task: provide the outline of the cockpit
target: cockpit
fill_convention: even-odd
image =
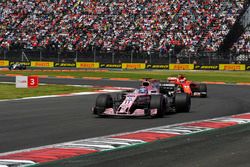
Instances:
[[[139,87],[138,93],[143,94],[147,94],[148,92],[147,88],[143,87],[141,87],[140,89]]]

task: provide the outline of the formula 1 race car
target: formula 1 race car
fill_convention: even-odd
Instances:
[[[167,80],[168,82],[173,83],[179,85],[182,91],[183,92],[184,92],[190,95],[191,96],[205,97],[203,98],[207,97],[207,85],[203,83],[198,83],[190,81],[189,81],[181,74],[179,75],[177,76],[179,77],[168,77]]]
[[[12,64],[9,66],[9,70],[25,70],[26,69],[26,65],[24,64],[18,63],[14,63],[16,64]]]
[[[191,104],[190,95],[179,91],[177,85],[168,83],[162,83],[155,81],[144,80],[139,88],[134,90],[133,92],[125,92],[118,94],[116,98],[114,98],[109,94],[102,94],[97,97],[95,105],[92,110],[95,115],[102,116],[142,116],[159,117],[163,117],[166,113],[171,112],[189,112]]]

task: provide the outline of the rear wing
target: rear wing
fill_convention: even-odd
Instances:
[[[176,83],[163,82],[161,84],[160,82],[160,86],[159,90],[160,88],[160,93],[165,94],[169,94],[169,92],[173,92],[171,93],[176,92],[178,92],[179,88],[179,85],[175,84]]]

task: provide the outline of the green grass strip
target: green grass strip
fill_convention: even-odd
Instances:
[[[49,95],[54,95],[61,94],[74,93],[92,91],[96,90],[92,88],[80,87],[69,86],[61,85],[41,85],[36,88],[16,88],[14,84],[0,84],[0,100],[9,99],[14,99],[27,97],[31,97]]]

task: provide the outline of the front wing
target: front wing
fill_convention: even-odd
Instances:
[[[157,115],[158,110],[156,109],[135,109],[132,113],[124,111],[118,111],[113,108],[107,108],[104,110],[105,111],[96,115],[103,116],[122,116],[126,117],[126,116],[130,117],[128,116],[137,117],[148,116],[152,116],[152,117]],[[95,109],[96,108],[92,109],[95,110]],[[95,111],[94,112],[95,114]]]

